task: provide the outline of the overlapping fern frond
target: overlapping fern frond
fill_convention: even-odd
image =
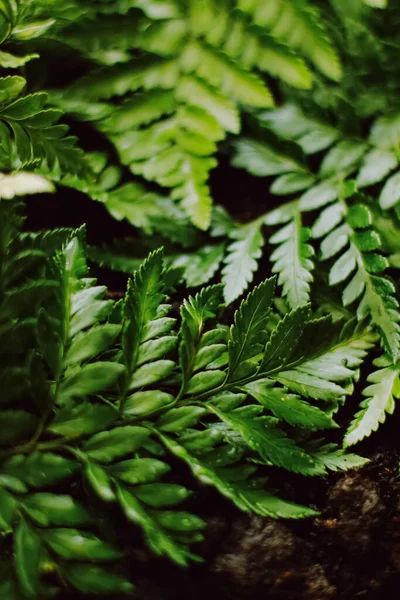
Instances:
[[[362,298],[357,310],[357,314],[360,319],[370,316],[373,322],[380,332],[383,347],[393,361],[397,361],[399,356],[400,329],[399,324],[400,319],[399,306],[396,296],[396,288],[391,279],[381,273],[388,267],[388,260],[376,251],[380,249],[380,239],[377,233],[371,228],[372,216],[367,206],[360,204],[353,205],[348,210],[341,202],[326,209],[331,216],[336,211],[337,217],[331,220],[328,234],[321,243],[321,259],[327,259],[339,256],[331,268],[329,274],[329,283],[333,285],[349,280],[343,292],[343,301],[344,307]],[[314,228],[314,236],[318,236],[319,223],[328,222],[327,215],[322,212]]]
[[[357,139],[346,138],[340,130],[322,121],[306,117],[299,107],[289,104],[279,109],[263,113],[259,118],[261,123],[281,138],[295,141],[307,156],[323,150],[327,150],[316,180],[311,179],[307,180],[298,176],[298,168],[287,169],[288,174],[275,180],[270,190],[273,194],[287,194],[308,188],[327,180],[342,179],[350,176],[355,178],[358,188],[363,189],[383,182],[379,196],[379,202],[382,209],[386,210],[396,205],[399,200],[399,173],[391,173],[398,168],[399,127],[399,117],[397,113],[378,117],[372,124],[368,138],[364,141]],[[274,149],[267,147],[262,151],[275,155]],[[240,161],[239,156],[235,161]]]
[[[309,221],[308,212],[320,211],[311,230],[311,239],[322,239],[316,261],[329,261],[327,284],[331,286],[343,284],[342,303],[361,319],[370,318],[380,334],[381,343],[386,354],[385,358],[375,363],[382,368],[368,376],[369,383],[363,393],[366,397],[346,435],[346,444],[351,445],[370,435],[385,419],[386,414],[393,412],[397,395],[397,382],[399,351],[399,329],[400,315],[396,282],[384,272],[389,266],[398,267],[398,227],[396,218],[382,212],[397,204],[397,173],[389,175],[397,166],[397,116],[393,114],[375,120],[367,140],[345,139],[340,130],[317,119],[308,117],[295,105],[288,105],[261,115],[261,122],[279,138],[296,142],[307,156],[325,151],[318,172],[314,172],[292,155],[285,154],[270,144],[250,139],[240,141],[236,146],[235,165],[246,169],[258,176],[278,175],[270,187],[271,192],[278,195],[297,195],[297,199],[291,201],[265,216],[264,222],[273,225],[295,209],[299,212],[299,217]],[[286,252],[272,254],[271,260],[281,259],[275,263],[284,286],[285,266],[296,265],[296,260],[288,260],[288,250],[293,247],[293,226],[276,233],[271,240],[281,242]],[[379,206],[355,193],[357,189],[366,189],[387,180],[379,192]],[[312,281],[312,262],[306,275]],[[290,282],[293,287],[296,280],[292,271]],[[394,253],[388,259],[387,252]],[[317,270],[323,266],[317,263]]]
[[[373,431],[377,431],[379,425],[385,422],[386,414],[393,414],[395,407],[395,400],[400,397],[399,366],[393,363],[388,357],[384,355],[374,361],[374,365],[379,368],[370,374],[367,379],[369,385],[363,390],[363,394],[366,398],[360,403],[360,409],[356,414],[349,427],[346,433],[345,440],[345,445],[349,446],[354,444],[369,436]]]
[[[13,69],[21,67],[32,60],[36,59],[40,56],[35,52],[23,55],[13,53],[18,49],[20,52],[20,47],[21,42],[31,41],[45,34],[57,21],[53,18],[48,18],[45,13],[49,3],[40,0],[34,3],[24,0],[3,0],[0,11],[0,43],[5,45],[0,54],[0,66],[5,69],[11,68]]]
[[[100,64],[75,84],[67,94],[53,94],[52,99],[67,112],[91,123],[111,140],[118,152],[121,162],[135,174],[171,190],[172,198],[179,202],[193,223],[202,229],[207,229],[210,223],[212,202],[208,182],[209,173],[217,164],[214,156],[218,144],[228,133],[239,134],[241,110],[273,106],[273,100],[267,85],[257,71],[265,72],[301,88],[310,88],[312,75],[309,68],[294,50],[299,50],[327,76],[337,80],[341,75],[338,58],[313,8],[307,2],[299,8],[294,0],[290,1],[284,11],[277,12],[273,2],[264,3],[264,11],[246,2],[205,0],[197,1],[188,0],[183,3],[166,2],[156,3],[129,2],[108,11],[108,5],[91,6],[86,19],[56,32],[60,40]],[[123,97],[123,102],[116,107],[113,101]],[[141,51],[139,56],[132,54],[133,49]]]
[[[125,299],[117,303],[104,299],[105,288],[89,277],[82,247],[82,232],[63,230],[50,234],[18,234],[19,224],[12,202],[0,207],[5,256],[2,268],[0,316],[2,348],[7,348],[8,365],[1,375],[3,398],[0,432],[0,524],[5,544],[14,550],[0,588],[7,594],[27,594],[33,598],[49,598],[61,583],[84,592],[113,592],[131,590],[131,585],[121,573],[122,548],[112,518],[106,531],[101,526],[102,507],[112,506],[132,524],[141,528],[150,550],[183,565],[197,556],[188,547],[202,539],[203,521],[186,510],[184,502],[191,493],[183,486],[168,480],[170,452],[187,463],[199,481],[213,486],[241,509],[275,517],[298,518],[312,515],[315,511],[280,498],[266,486],[265,471],[271,465],[306,475],[324,474],[327,469],[347,468],[365,464],[356,454],[341,459],[335,446],[319,454],[312,445],[313,432],[337,426],[332,416],[344,399],[374,338],[368,328],[349,323],[342,331],[327,318],[313,319],[309,306],[301,306],[280,319],[270,318],[276,280],[270,278],[253,290],[237,311],[231,328],[218,322],[222,307],[221,286],[210,286],[182,303],[179,329],[171,315],[167,295],[169,271],[164,267],[161,250],[151,254],[130,280]],[[61,494],[57,485],[76,482]],[[53,573],[51,586],[44,574]],[[305,430],[300,438],[296,428]]]
[[[10,76],[0,79],[0,133],[1,139],[0,166],[2,170],[18,170],[22,168],[44,167],[50,170],[84,174],[87,169],[84,158],[83,152],[76,147],[76,137],[67,136],[68,126],[57,124],[63,112],[56,109],[46,108],[47,95],[43,93],[20,95],[26,85],[26,80],[19,76]]]
[[[62,112],[47,105],[47,93],[41,92],[26,94],[27,80],[19,75],[8,75],[0,78],[0,136],[1,140],[0,169],[6,171],[33,170],[36,166],[56,172],[77,173],[83,178],[88,170],[83,153],[76,147],[76,138],[68,135],[68,127],[59,123]],[[53,18],[46,18],[45,14],[48,7],[46,2],[30,3],[32,2],[4,0],[0,8],[0,41],[2,48],[0,55],[0,66],[4,69],[18,69],[31,60],[40,57],[36,52],[18,56],[8,51],[20,50],[21,46],[47,33],[57,21]],[[7,175],[2,181],[3,198],[39,191],[51,191],[51,185],[32,175],[28,176]]]
[[[309,292],[309,285],[312,280],[313,263],[310,259],[314,251],[308,242],[311,236],[315,239],[324,238],[321,244],[320,260],[332,259],[344,251],[329,270],[329,285],[335,285],[345,281],[352,276],[342,296],[344,306],[351,305],[361,297],[361,302],[357,310],[358,318],[363,319],[368,315],[380,331],[383,347],[393,360],[397,361],[399,354],[399,327],[400,315],[395,286],[389,277],[382,275],[383,271],[389,266],[388,260],[380,253],[381,241],[377,232],[371,229],[373,214],[367,206],[362,204],[355,204],[357,197],[353,197],[350,204],[343,199],[342,182],[333,172],[330,178],[304,192],[298,200],[287,204],[264,216],[264,222],[271,225],[289,220],[289,224],[275,234],[270,241],[281,245],[271,254],[271,260],[274,264],[273,269],[280,274],[280,279],[291,306],[295,306],[299,301],[299,294],[303,292],[305,301]],[[316,220],[311,232],[301,226],[301,213],[319,209],[325,207]],[[340,164],[340,149],[334,148],[336,161],[328,154],[321,165],[320,172],[330,174],[330,164],[335,165],[335,170]],[[252,156],[244,152],[241,144],[236,164],[240,163],[251,170],[254,162]],[[347,155],[342,155],[342,167],[350,169],[356,155],[359,159],[360,152],[358,146],[349,159]]]

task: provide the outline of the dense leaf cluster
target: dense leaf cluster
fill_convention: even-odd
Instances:
[[[344,448],[367,437],[392,413],[400,393],[400,317],[396,269],[400,266],[399,223],[398,8],[375,0],[172,0],[1,0],[0,5],[0,319],[1,386],[0,417],[0,597],[10,600],[51,598],[66,587],[85,593],[129,592],[134,586],[125,558],[144,540],[151,552],[183,566],[199,558],[205,523],[195,513],[189,497],[203,486],[211,486],[240,509],[276,519],[314,516],[315,510],[289,501],[273,482],[275,473],[283,470],[309,477],[361,466],[367,461],[329,442],[329,430],[337,428],[336,414],[357,383],[368,352],[382,348],[362,393],[364,398],[344,437]],[[111,215],[134,226],[135,237],[112,248],[87,248],[84,229],[28,233],[23,231],[23,209],[13,197],[55,191],[60,186],[74,189],[105,205]],[[222,206],[213,206],[208,180],[221,148],[228,153],[233,167],[265,179],[266,191],[282,200],[245,224],[237,223]],[[130,274],[124,298],[114,302],[88,270],[87,258]],[[65,112],[78,131],[97,131],[104,151],[84,153],[61,120]],[[233,309],[223,309],[246,291],[264,254],[264,279]],[[172,309],[170,296],[180,282],[199,290]],[[53,71],[53,63],[68,64],[71,85],[61,90]],[[189,474],[182,484],[179,461]],[[30,77],[38,60],[40,78]]]
[[[188,489],[168,480],[171,454],[185,462],[200,482],[214,487],[241,509],[275,517],[296,518],[312,515],[314,510],[284,500],[267,485],[268,468],[274,466],[305,475],[313,476],[361,465],[366,461],[333,445],[324,445],[315,433],[337,426],[333,417],[358,376],[358,369],[375,338],[366,325],[334,325],[330,317],[314,318],[309,305],[302,305],[281,317],[274,309],[275,278],[268,279],[252,291],[236,312],[231,327],[219,323],[222,306],[221,286],[211,286],[182,302],[179,319],[172,317],[167,294],[176,277],[176,270],[164,269],[161,251],[151,254],[131,279],[124,299],[116,303],[104,298],[105,288],[89,277],[81,242],[83,232],[57,231],[46,234],[21,234],[14,203],[7,203],[0,206],[1,238],[4,242],[0,286],[0,332],[2,352],[2,390],[0,440],[0,526],[3,535],[4,557],[13,552],[13,565],[3,558],[1,591],[4,597],[50,597],[61,581],[82,591],[103,592],[131,589],[116,562],[126,549],[118,536],[118,522],[123,518],[141,528],[150,550],[184,565],[196,556],[188,547],[202,540],[203,521],[187,510]],[[115,530],[104,526],[103,516],[111,505],[118,507]]]
[[[217,165],[215,155],[218,143],[229,134],[238,134],[241,129],[241,115],[249,110],[271,107],[274,102],[269,86],[261,75],[266,73],[303,90],[312,86],[312,64],[333,81],[341,77],[340,63],[316,7],[303,2],[249,2],[237,0],[172,0],[166,2],[84,3],[84,9],[76,13],[80,21],[74,22],[75,13],[56,33],[57,40],[92,61],[92,68],[66,92],[53,91],[52,100],[74,117],[88,122],[105,136],[114,146],[122,163],[134,174],[171,190],[171,197],[196,226],[206,231],[211,221],[212,200],[208,183],[209,172]],[[153,216],[152,197],[145,204],[135,192],[128,197],[120,191],[119,212],[135,226],[141,226],[138,208],[132,205],[139,201],[141,211]]]

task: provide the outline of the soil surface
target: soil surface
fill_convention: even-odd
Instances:
[[[391,447],[390,438],[388,444],[383,444],[371,456],[371,462],[363,469],[321,479],[299,479],[287,483],[286,495],[308,504],[321,512],[316,518],[298,521],[275,520],[240,513],[209,489],[196,489],[193,510],[207,522],[206,541],[196,550],[205,560],[184,570],[176,567],[166,560],[155,559],[145,550],[133,550],[127,566],[137,589],[127,600],[203,600],[208,597],[223,600],[366,600],[398,600],[400,596],[400,484],[398,476],[399,455]],[[395,442],[397,434],[391,425],[382,429]],[[64,595],[61,600],[78,600],[77,595]],[[113,599],[122,600],[128,596],[113,595]]]
[[[208,597],[223,600],[356,600],[400,600],[400,480],[398,476],[400,449],[400,413],[391,417],[372,438],[356,447],[358,453],[371,459],[370,463],[361,470],[337,474],[324,478],[305,478],[284,473],[278,484],[285,498],[312,506],[321,513],[316,518],[298,521],[278,521],[240,513],[211,489],[199,486],[191,479],[186,483],[195,491],[192,509],[207,522],[206,540],[196,552],[204,557],[204,562],[183,570],[166,561],[152,558],[145,549],[132,553],[128,563],[136,589],[131,600],[203,600]],[[58,197],[44,196],[28,202],[28,229],[88,224],[89,243],[104,243],[114,237],[130,235],[133,230],[126,224],[116,223],[102,206],[68,189]],[[268,179],[257,180],[228,169],[224,163],[213,178],[214,196],[230,210],[234,217],[248,220],[272,208],[276,200],[268,196]],[[116,294],[125,287],[125,275],[101,271],[95,273]],[[348,402],[339,422],[345,426],[354,412],[359,400],[356,393]],[[78,595],[63,595],[62,600],[78,600]],[[361,373],[361,383],[366,376]]]

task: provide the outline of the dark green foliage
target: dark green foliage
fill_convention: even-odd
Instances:
[[[82,3],[70,0],[63,11],[61,6],[54,8],[54,20],[50,40],[59,42],[67,57],[79,55],[88,61],[88,70],[66,93],[53,90],[51,99],[66,112],[96,128],[114,145],[120,160],[134,174],[170,190],[173,201],[179,203],[179,211],[204,231],[210,226],[212,202],[208,181],[209,173],[218,163],[214,157],[218,143],[230,133],[237,134],[241,128],[241,115],[249,110],[271,107],[275,102],[263,75],[267,74],[299,89],[311,89],[314,67],[332,81],[340,80],[342,74],[339,58],[315,3],[291,1],[266,8],[259,3],[234,0],[193,0],[158,2],[137,1],[100,3],[88,0]],[[169,201],[149,193],[146,200],[140,197],[136,186],[128,183],[124,190],[101,190],[107,206],[113,215],[121,215],[138,227],[144,226],[144,219],[155,214],[154,203]],[[86,186],[86,191],[97,200],[100,191],[97,185]],[[75,178],[74,185],[81,189],[83,184]],[[139,204],[146,217],[142,219]]]
[[[0,8],[0,164],[0,386],[0,523],[4,552],[0,568],[0,594],[7,600],[51,598],[66,588],[85,593],[116,594],[134,589],[125,561],[131,550],[120,530],[141,534],[150,551],[183,566],[198,559],[205,523],[190,511],[190,492],[171,471],[179,458],[201,484],[212,486],[241,510],[275,518],[301,518],[316,515],[313,509],[285,500],[283,491],[272,489],[273,474],[283,470],[307,477],[363,466],[366,460],[329,441],[329,430],[338,428],[335,415],[352,391],[367,353],[380,343],[384,352],[368,376],[363,400],[346,433],[344,447],[367,437],[393,412],[399,393],[400,318],[396,270],[399,266],[398,71],[395,7],[379,13],[386,3],[333,0],[154,0],[2,1]],[[89,248],[89,258],[130,274],[125,297],[114,303],[88,271],[84,230],[22,233],[22,209],[12,199],[16,196],[55,191],[59,185],[76,190],[105,205],[112,216],[134,226],[135,237],[112,248]],[[213,206],[208,179],[222,141],[234,167],[265,178],[271,194],[289,199],[245,224],[235,222],[223,208]],[[77,124],[82,121],[104,141],[104,152],[83,153],[60,120],[64,113]],[[183,300],[179,313],[169,305],[169,293],[182,278],[189,287],[201,287],[220,273],[223,284],[206,287]],[[223,308],[240,297],[252,281],[267,243],[270,269],[232,315]],[[71,66],[71,86],[54,89],[49,57]],[[38,58],[42,56],[39,82],[27,70],[13,71]],[[265,74],[276,79],[272,87],[284,102],[276,109]]]
[[[0,206],[4,260],[0,311],[2,348],[10,338],[18,342],[2,370],[2,422],[8,427],[0,427],[0,524],[6,542],[14,545],[14,562],[3,584],[35,599],[51,594],[43,573],[52,572],[55,578],[83,591],[128,590],[130,585],[122,578],[117,564],[125,549],[118,544],[118,529],[103,531],[93,498],[101,505],[119,507],[120,517],[141,528],[150,550],[183,565],[198,556],[188,547],[202,539],[203,521],[185,510],[185,501],[192,492],[168,479],[170,453],[185,461],[199,480],[215,487],[241,509],[276,517],[297,518],[313,514],[313,510],[284,501],[266,487],[265,474],[271,464],[306,476],[365,463],[364,459],[349,454],[349,463],[323,460],[308,450],[314,431],[336,427],[332,414],[343,399],[374,338],[368,328],[348,326],[342,331],[324,318],[326,334],[318,347],[308,342],[312,328],[320,326],[305,305],[274,324],[275,313],[271,312],[275,281],[269,278],[252,292],[236,312],[231,329],[217,323],[222,306],[221,288],[214,285],[183,301],[179,326],[169,315],[167,292],[168,271],[164,267],[161,250],[151,254],[130,280],[125,299],[117,305],[104,298],[105,289],[89,277],[82,247],[83,231],[21,236],[16,205],[9,203]],[[299,441],[297,426],[308,432]],[[75,498],[73,482],[83,491]],[[16,387],[14,374],[19,376],[20,384]]]

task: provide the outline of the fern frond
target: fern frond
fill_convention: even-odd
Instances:
[[[124,305],[122,346],[123,350],[122,361],[126,368],[126,376],[121,392],[121,407],[123,406],[127,393],[141,388],[145,385],[156,382],[170,374],[175,366],[174,362],[163,357],[176,346],[178,339],[173,335],[161,335],[170,333],[175,321],[166,317],[169,307],[161,305],[164,300],[162,273],[163,269],[162,254],[160,250],[151,255],[134,275],[133,281],[129,283]],[[160,323],[161,330],[157,329]]]
[[[286,224],[270,238],[269,243],[280,245],[269,257],[273,264],[272,272],[279,274],[278,284],[282,285],[284,295],[288,297],[290,307],[300,306],[309,300],[310,284],[313,278],[311,272],[314,266],[312,259],[313,249],[309,243],[310,233],[308,229],[302,225],[302,218],[299,203],[295,201],[287,204],[265,215],[263,220],[266,225]],[[313,176],[301,165],[290,157],[279,153],[269,145],[264,142],[248,139],[242,139],[235,143],[236,152],[232,164],[246,169],[251,173],[258,176],[267,176],[285,173],[274,182],[271,190],[278,194],[295,192],[307,187],[314,182]],[[234,261],[235,269],[223,271],[227,293],[226,298],[230,299],[230,287],[240,273]],[[241,229],[245,231],[259,226],[261,218]],[[227,248],[242,250],[247,248],[237,243]],[[248,270],[255,270],[256,266],[255,262],[251,262]],[[254,252],[252,258],[257,259],[262,255],[259,250],[258,255]],[[229,266],[230,260],[229,253],[225,260]],[[241,230],[233,230],[231,236],[235,235]],[[251,238],[248,234],[246,242],[250,243]],[[245,287],[246,283],[242,282],[241,287]],[[250,273],[247,278],[251,277]]]
[[[334,472],[339,471],[345,471],[356,468],[362,467],[369,463],[369,460],[354,454],[346,452],[335,444],[321,444],[317,442],[318,448],[313,443],[308,450],[317,461],[315,474],[324,474],[327,469]]]
[[[262,231],[263,219],[257,219],[251,223],[235,228],[229,233],[229,237],[234,240],[227,246],[227,253],[223,261],[225,265],[222,270],[222,280],[224,284],[224,296],[226,303],[230,303],[238,297],[245,291],[252,280],[257,267],[257,260],[262,256],[262,248],[264,241]]]
[[[264,85],[254,74],[229,61],[225,55],[205,46],[195,39],[189,40],[183,50],[181,36],[178,57],[162,58],[153,57],[142,65],[136,63],[123,65],[110,74],[106,71],[97,73],[82,81],[82,86],[91,85],[94,98],[105,98],[141,89],[145,90],[136,100],[121,107],[116,114],[99,122],[98,126],[103,131],[112,132],[111,139],[119,151],[122,161],[130,167],[133,173],[142,175],[147,179],[174,189],[173,197],[180,201],[193,222],[201,228],[208,228],[211,211],[211,200],[207,183],[209,171],[217,164],[211,156],[216,150],[215,142],[225,136],[224,131],[239,131],[239,123],[236,103],[242,101],[255,106],[270,106],[271,98]],[[148,36],[144,33],[137,37],[130,37],[131,42],[155,54],[159,53],[153,27]],[[146,154],[138,155],[136,138],[144,134],[138,127],[149,124],[149,130]],[[171,115],[166,127],[156,121],[164,115]],[[229,99],[245,86],[244,97]],[[185,35],[185,26],[183,21],[180,36]],[[161,24],[172,24],[172,20]],[[191,75],[196,70],[197,77]]]
[[[255,176],[264,177],[296,172],[302,173],[306,170],[296,161],[286,155],[282,155],[269,145],[264,142],[248,138],[240,138],[234,145],[235,151],[235,155],[232,161],[233,167],[243,168]]]
[[[46,34],[49,29],[53,28],[56,21],[54,18],[46,18],[46,12],[45,7],[39,2],[34,6],[24,2],[14,2],[11,0],[4,0],[2,7],[2,15],[0,25],[0,43],[4,46],[4,50],[0,51],[0,63],[1,67],[15,69],[23,66],[28,62],[39,57],[38,53],[32,53],[21,56],[14,53],[20,51],[20,46],[21,42],[28,42]]]
[[[190,258],[184,272],[184,277],[188,286],[191,287],[195,287],[206,284],[216,273],[224,257],[225,245],[223,242],[222,244],[208,245],[204,246]]]
[[[180,394],[199,393],[211,388],[217,387],[225,378],[225,374],[219,370],[210,370],[204,373],[203,368],[219,357],[226,349],[225,344],[213,344],[214,338],[208,344],[205,337],[200,347],[200,342],[206,321],[215,317],[221,304],[220,288],[216,286],[205,288],[194,297],[189,299],[183,303],[181,310],[182,323],[181,328],[181,342],[179,350],[182,375],[182,383]]]
[[[190,2],[190,19],[192,31],[198,36],[204,36],[205,41],[210,45],[222,51],[247,69],[256,68],[279,78],[296,87],[308,89],[311,85],[311,73],[304,61],[284,43],[282,43],[280,37],[275,38],[268,34],[265,28],[257,28],[252,22],[251,26],[240,14],[233,11],[230,2],[203,1],[199,2]]]
[[[307,474],[308,470],[312,468],[313,464],[312,460],[305,451],[295,444],[294,440],[287,436],[285,432],[277,427],[278,420],[272,417],[258,415],[263,411],[260,406],[247,405],[249,406],[240,407],[230,411],[224,411],[215,406],[213,409],[222,421],[242,436],[247,445],[253,450],[257,452],[267,464],[270,462],[278,466],[300,473]]]
[[[297,104],[286,103],[282,107],[259,113],[258,118],[261,125],[268,128],[278,136],[283,139],[295,141],[302,149],[305,154],[313,154],[320,151],[325,150],[334,144],[340,138],[340,131],[328,124],[311,117],[306,116]]]
[[[310,298],[310,284],[313,279],[312,272],[314,265],[312,258],[314,254],[314,250],[308,242],[311,236],[310,230],[302,225],[302,217],[297,202],[287,204],[266,215],[265,222],[268,226],[283,223],[285,225],[269,239],[270,244],[279,245],[269,257],[273,264],[272,273],[279,273],[278,284],[283,286],[283,295],[286,296],[290,307],[294,308],[307,303]]]
[[[262,381],[262,379],[245,385],[242,389],[248,393],[276,417],[296,427],[300,427],[312,430],[316,430],[335,427],[337,426],[330,416],[326,413],[318,408],[304,401],[298,395],[287,393],[284,389],[272,386],[272,381],[267,379]]]
[[[192,222],[201,229],[207,229],[210,223],[212,202],[208,183],[209,173],[215,166],[216,144],[230,133],[240,133],[240,112],[249,108],[270,108],[273,104],[271,93],[256,71],[261,70],[301,88],[311,88],[311,73],[302,59],[293,50],[299,49],[333,78],[339,78],[339,67],[336,56],[312,8],[296,5],[297,0],[283,10],[279,24],[272,18],[261,24],[259,9],[239,2],[191,1],[185,4],[165,3],[146,6],[142,3],[123,3],[123,8],[106,9],[104,15],[91,13],[78,27],[74,25],[58,32],[59,39],[105,66],[90,72],[77,82],[67,94],[53,94],[54,102],[66,109],[77,101],[82,109],[71,111],[89,121],[109,138],[116,148],[121,160],[132,172],[171,190],[173,199],[179,202]],[[124,95],[125,101],[115,109],[111,103],[109,111],[102,101]],[[145,52],[142,58],[132,58],[135,48]],[[128,10],[134,6],[144,11],[141,16]],[[295,35],[287,29],[289,22],[297,28]],[[87,92],[92,102],[82,101],[83,91]]]
[[[123,370],[122,366],[107,361],[102,361],[95,364],[83,364],[95,357],[112,343],[118,334],[119,327],[109,324],[98,324],[108,316],[111,309],[111,302],[103,299],[105,288],[101,286],[94,286],[93,281],[86,278],[87,270],[85,259],[78,240],[74,238],[66,245],[63,255],[57,257],[52,268],[58,287],[51,309],[42,312],[39,318],[38,331],[39,345],[57,384],[54,402],[59,405],[70,404],[71,400],[85,397],[90,394],[99,393],[114,384]]]
[[[275,288],[275,279],[272,278],[267,280],[254,289],[242,303],[239,309],[235,312],[234,323],[230,330],[229,351],[229,371],[228,380],[234,381],[248,375],[249,371],[254,373],[257,369],[257,365],[256,361],[265,344],[266,340],[267,323],[266,319],[268,315],[272,301]]]
[[[320,228],[319,223],[325,222],[329,230],[328,234],[321,243],[321,259],[327,259],[339,256],[330,270],[329,281],[331,285],[339,284],[351,278],[344,289],[342,297],[344,307],[362,298],[357,310],[359,320],[369,316],[380,332],[382,344],[386,351],[393,359],[397,361],[399,351],[400,335],[398,303],[395,297],[395,288],[393,282],[387,277],[381,274],[388,265],[387,259],[378,253],[381,243],[378,234],[370,227],[372,222],[372,214],[366,205],[355,205],[348,208],[345,203],[341,201],[323,211],[314,231],[314,235],[319,236]],[[331,214],[336,216],[327,220]]]
[[[396,205],[400,198],[400,181],[398,171],[390,175],[398,166],[399,117],[396,113],[390,116],[379,117],[373,122],[367,142],[349,139],[341,135],[339,130],[326,123],[307,117],[298,106],[289,103],[278,109],[262,113],[256,117],[261,126],[271,130],[281,138],[296,142],[307,155],[332,147],[324,157],[318,175],[322,186],[335,185],[335,180],[347,178],[357,171],[355,177],[358,188],[365,188],[378,183],[384,183],[380,193],[379,201],[382,209],[388,209]],[[301,173],[296,165],[284,171],[284,175],[275,180],[270,189],[273,194],[287,194],[305,189],[314,183],[311,173]],[[246,159],[239,145],[233,164],[247,169],[255,175],[270,175],[279,173],[268,172],[267,164],[272,162],[267,153],[272,151],[263,144],[259,145],[258,152],[254,152],[255,157]],[[313,194],[311,189],[306,191],[302,205],[306,209],[311,208],[312,201],[308,196]],[[325,199],[319,192],[319,198],[314,200],[314,207],[323,206],[334,198]],[[280,164],[285,165],[285,156],[279,156]],[[258,160],[259,167],[255,166]]]
[[[261,0],[239,0],[238,8],[251,16],[255,23],[261,27],[267,27],[273,36],[283,40],[292,47],[301,49],[310,60],[327,76],[336,81],[341,78],[342,72],[338,57],[324,29],[319,12],[315,6],[301,0],[282,0],[265,2]]]
[[[266,346],[259,370],[259,377],[272,379],[302,397],[331,402],[334,412],[347,394],[352,390],[351,382],[358,378],[358,369],[375,340],[374,335],[361,324],[357,327],[351,322],[346,324],[338,336],[337,325],[333,328],[329,318],[308,321],[304,319],[307,314],[307,307],[299,307],[286,315],[278,324],[272,333]],[[322,327],[324,332],[324,337],[320,348],[316,348],[311,341]]]
[[[60,230],[49,234],[19,234],[21,222],[13,202],[0,205],[1,240],[5,250],[0,257],[0,336],[7,369],[0,373],[4,418],[0,427],[0,529],[14,548],[6,582],[8,589],[37,598],[46,596],[46,581],[37,558],[51,556],[55,586],[67,586],[83,591],[115,592],[130,589],[130,584],[111,563],[122,559],[121,544],[112,534],[114,511],[142,529],[147,544],[154,553],[184,565],[198,559],[189,546],[203,539],[203,521],[180,506],[190,495],[189,489],[168,479],[170,453],[184,461],[201,483],[212,485],[240,509],[271,517],[299,518],[314,515],[314,510],[283,500],[268,488],[262,472],[272,466],[311,476],[363,464],[359,456],[345,455],[334,448],[325,451],[313,444],[312,432],[336,426],[331,416],[350,389],[359,367],[373,341],[370,330],[348,323],[341,333],[329,318],[311,319],[309,306],[300,307],[281,318],[270,310],[274,299],[274,277],[259,285],[237,309],[231,329],[219,322],[222,286],[208,287],[182,303],[180,331],[175,332],[175,319],[170,317],[166,294],[174,279],[163,263],[161,250],[151,253],[129,281],[125,298],[116,303],[104,299],[105,288],[89,277],[82,245],[83,231]],[[102,507],[113,506],[106,533],[97,523]],[[303,441],[289,430],[292,426],[304,429]],[[70,480],[70,496],[57,491]],[[313,399],[324,400],[322,408],[313,406]],[[31,281],[30,273],[41,278]],[[84,488],[78,486],[83,476]]]
[[[263,516],[290,518],[298,518],[311,516],[315,514],[313,510],[283,500],[265,490],[263,484],[263,479],[251,476],[256,473],[255,465],[247,464],[244,469],[241,461],[243,454],[240,448],[228,445],[217,445],[219,435],[211,430],[202,432],[190,434],[177,440],[167,435],[162,435],[162,441],[171,452],[188,464],[194,475],[205,485],[212,485],[223,495],[229,499],[241,510],[248,512],[254,512]],[[202,452],[200,447],[193,444],[196,435],[199,439],[202,434],[201,445],[205,444],[204,438],[211,441],[208,451]],[[234,472],[231,466],[236,464],[237,468]]]
[[[350,327],[345,328],[340,338],[332,344],[331,348],[317,354],[316,358],[306,360],[292,370],[283,372],[276,377],[278,381],[293,391],[318,400],[326,400],[335,402],[340,401],[343,395],[352,391],[351,381],[358,379],[358,368],[362,363],[368,351],[374,344],[375,338],[370,331],[363,329],[351,331]],[[332,409],[336,410],[335,403]],[[344,380],[344,385],[339,383]]]
[[[62,114],[59,110],[45,108],[47,97],[46,93],[39,93],[18,97],[22,88],[27,82],[21,77],[7,77],[0,80],[2,102],[0,106],[0,134],[2,141],[2,146],[0,154],[0,168],[8,170],[17,170],[29,166],[45,166],[51,170],[62,168],[65,173],[85,172],[85,164],[83,152],[76,147],[76,138],[69,136],[65,137],[69,127],[57,124]]]
[[[370,384],[363,390],[362,394],[366,397],[360,404],[360,409],[356,414],[347,431],[344,440],[346,446],[352,445],[371,435],[372,432],[377,430],[380,424],[385,422],[386,418],[386,414],[393,414],[395,407],[395,399],[400,398],[400,390],[399,369],[398,365],[391,363],[387,356],[382,356],[374,361],[374,365],[379,368],[368,375],[367,382]]]
[[[169,198],[156,193],[150,192],[137,182],[120,183],[123,175],[122,169],[114,165],[108,165],[106,155],[99,153],[93,153],[86,156],[86,160],[92,172],[91,178],[85,178],[77,174],[67,174],[62,176],[56,171],[50,171],[43,168],[39,171],[49,180],[84,193],[94,200],[103,203],[115,219],[119,221],[125,219],[131,224],[149,234],[155,230],[176,241],[185,241],[189,233],[193,236],[193,231],[189,229],[184,212]]]

